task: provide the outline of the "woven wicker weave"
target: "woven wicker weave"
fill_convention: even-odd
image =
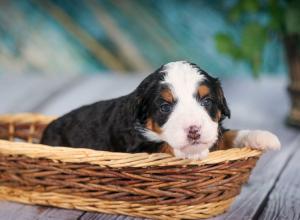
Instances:
[[[153,154],[141,153],[135,154],[106,152],[80,148],[54,147],[30,143],[14,142],[14,140],[24,139],[28,142],[38,142],[44,127],[55,118],[36,114],[0,115],[0,138],[11,141],[0,140],[0,199],[32,204],[37,204],[90,211],[96,211],[114,214],[120,214],[159,219],[195,219],[211,217],[225,212],[233,201],[235,196],[239,194],[242,184],[246,182],[250,172],[262,152],[248,148],[211,152],[207,158],[201,161],[183,160],[161,153]]]

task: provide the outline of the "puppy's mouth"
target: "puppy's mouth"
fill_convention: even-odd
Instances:
[[[206,144],[208,143],[204,142],[198,140],[194,140],[196,141],[192,141],[188,144],[193,145],[198,145],[202,144]]]
[[[181,151],[185,151],[191,148],[199,147],[200,148],[204,146],[206,147],[208,144],[207,142],[198,141],[194,141],[190,143],[179,148]]]

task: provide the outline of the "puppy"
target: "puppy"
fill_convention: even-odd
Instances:
[[[100,150],[118,152],[163,152],[172,154],[179,158],[202,159],[206,157],[210,150],[249,146],[260,149],[280,149],[280,143],[277,137],[268,131],[232,130],[227,130],[222,127],[222,122],[226,117],[230,118],[230,111],[226,102],[219,80],[214,78],[194,64],[184,61],[167,63],[145,78],[133,92],[125,96],[110,100],[102,101],[76,109],[52,122],[44,132],[41,143],[49,145],[58,146],[85,147]]]

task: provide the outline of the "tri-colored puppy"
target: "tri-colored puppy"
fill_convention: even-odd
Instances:
[[[102,101],[76,109],[54,121],[46,128],[41,143],[49,145],[58,146],[86,147],[98,150],[121,152],[164,152],[173,154],[177,157],[195,159],[201,159],[207,156],[210,149],[222,149],[232,147],[240,147],[249,146],[260,149],[280,149],[280,143],[277,137],[268,131],[252,130],[244,130],[236,131],[224,129],[221,123],[226,117],[230,118],[230,111],[226,102],[219,80],[214,78],[194,64],[184,61],[178,61],[164,65],[144,79],[138,87],[130,94],[111,100]]]

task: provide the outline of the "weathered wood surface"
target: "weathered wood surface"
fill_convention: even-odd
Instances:
[[[0,75],[0,113],[5,113],[9,112],[12,113],[28,111],[33,111],[38,108],[42,105],[48,100],[69,88],[69,86],[74,84],[79,81],[79,77],[64,76],[60,77],[45,77],[33,75],[24,75],[18,76]]]
[[[287,161],[284,168],[276,183],[276,184],[270,193],[267,201],[265,202],[266,206],[262,211],[262,213],[259,217],[259,219],[300,219],[300,177],[299,173],[300,169],[300,138],[298,138],[295,143],[293,154],[290,156],[290,160]]]
[[[56,94],[65,90],[70,84],[74,84],[77,82],[77,78],[73,77],[64,77],[48,78],[29,75],[27,76],[18,76],[0,75],[0,114],[20,112],[31,112],[41,107],[45,100],[50,100]],[[69,220],[78,218],[82,215],[82,211],[43,207],[44,206],[33,206],[4,201],[0,201],[0,220],[23,220],[44,219],[42,220],[51,219]]]
[[[286,82],[283,77],[271,78],[265,77],[261,80],[255,81],[238,78],[224,81],[224,88],[232,113],[232,119],[228,120],[225,125],[232,128],[254,128],[267,129],[277,134],[282,142],[283,148],[280,152],[268,152],[261,158],[253,172],[249,181],[245,186],[228,213],[213,219],[277,219],[285,217],[293,219],[299,218],[299,201],[300,193],[297,189],[300,184],[297,161],[300,160],[300,143],[299,131],[284,126],[284,121],[288,108],[288,98],[285,90]],[[135,76],[131,78],[125,76],[107,75],[95,75],[87,77],[49,78],[33,76],[20,77],[0,76],[0,113],[34,111],[55,115],[60,115],[76,107],[102,99],[112,98],[132,91],[144,76]],[[125,216],[117,216],[98,213],[25,205],[9,202],[0,202],[0,220],[15,219],[73,219],[90,220],[111,219],[125,220],[139,219]],[[286,179],[290,180],[287,184]]]
[[[134,90],[137,85],[142,80],[143,76],[139,75],[130,77],[126,76],[118,75],[111,75],[95,75],[81,79],[80,83],[78,83],[66,91],[59,94],[58,96],[54,97],[42,107],[40,108],[40,112],[45,114],[56,115],[60,115],[80,106],[104,99],[108,99],[120,96],[128,93]]]
[[[225,94],[227,95],[232,111],[232,119],[228,121],[227,125],[232,128],[236,126],[242,126],[237,128],[265,129],[269,130],[278,135],[282,145],[282,150],[279,152],[268,152],[264,154],[253,171],[248,183],[243,188],[241,194],[237,198],[235,202],[231,207],[230,211],[224,215],[218,217],[215,219],[256,219],[260,214],[266,203],[270,190],[272,190],[285,165],[291,157],[297,146],[297,135],[299,138],[299,131],[285,126],[284,121],[289,105],[286,90],[286,81],[283,79],[273,79],[265,78],[257,82],[253,81],[242,82],[238,79],[225,82]]]

